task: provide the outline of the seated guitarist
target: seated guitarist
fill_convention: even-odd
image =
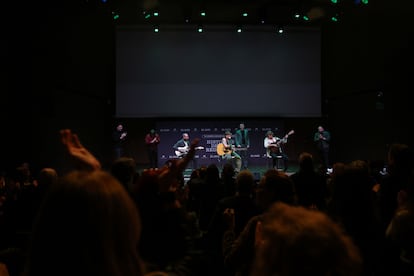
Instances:
[[[175,143],[173,147],[178,158],[184,158],[187,154],[190,148],[190,145],[191,143],[189,139],[189,134],[187,133],[183,133],[182,136],[182,138]],[[195,159],[196,161],[195,157],[192,161],[193,168],[191,169],[196,169],[197,167]]]
[[[287,155],[283,152],[283,144],[286,144],[287,142],[288,135],[284,136],[282,139],[278,137],[275,137],[273,132],[269,130],[266,134],[266,136],[264,139],[264,146],[266,149],[266,153],[267,157],[272,158],[273,169],[274,168],[276,168],[277,162],[277,160],[281,158],[283,161],[284,167],[284,171],[286,172],[288,168],[288,159]]]
[[[223,160],[229,160],[234,159],[235,165],[235,171],[236,173],[240,172],[241,168],[242,162],[240,155],[235,152],[234,149],[235,148],[233,139],[232,138],[232,133],[229,131],[225,131],[225,135],[222,139],[222,145],[223,143],[225,149],[224,151],[224,155],[222,155]]]

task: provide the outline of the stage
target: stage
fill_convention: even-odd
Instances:
[[[260,179],[269,168],[265,166],[252,166],[248,168],[253,174],[256,181],[259,181]],[[292,162],[289,166],[288,170],[287,170],[286,174],[290,176],[298,170],[298,166],[297,162]],[[193,170],[193,169],[189,168],[183,172],[185,182],[187,182],[188,181]],[[142,171],[148,168],[148,165],[141,165],[137,166],[137,172],[141,175]],[[221,176],[221,173],[222,169],[220,163],[218,166]],[[282,171],[282,168],[278,170]]]

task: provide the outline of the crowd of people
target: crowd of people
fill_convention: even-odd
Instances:
[[[0,275],[132,275],[175,275],[179,276],[202,275],[387,275],[414,275],[414,192],[413,153],[406,144],[394,144],[389,148],[386,175],[369,161],[357,160],[347,163],[335,163],[331,175],[316,170],[313,156],[305,151],[299,155],[299,170],[290,175],[270,167],[258,181],[249,169],[240,170],[241,164],[226,163],[221,171],[215,164],[194,168],[188,181],[184,180],[183,173],[194,157],[200,139],[184,142],[187,149],[182,158],[170,160],[160,167],[147,169],[138,173],[134,159],[126,157],[116,159],[109,170],[102,167],[101,163],[81,142],[78,136],[69,129],[60,131],[62,145],[73,162],[73,171],[59,175],[54,168],[44,168],[38,173],[33,173],[25,162],[12,173],[3,173],[0,177]],[[322,129],[315,139],[330,140]],[[154,137],[149,142],[158,140]]]

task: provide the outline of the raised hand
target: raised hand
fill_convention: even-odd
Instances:
[[[189,150],[185,157],[181,159],[175,160],[173,163],[172,161],[170,166],[162,168],[159,177],[159,185],[160,183],[159,189],[161,192],[174,191],[176,190],[180,181],[183,172],[189,163],[194,157],[197,145],[201,139],[197,138],[192,141]]]
[[[80,169],[93,170],[101,169],[101,165],[99,161],[95,157],[95,156],[88,151],[81,143],[77,135],[73,133],[70,129],[64,129],[60,131],[61,141],[65,147],[68,153],[80,167]]]

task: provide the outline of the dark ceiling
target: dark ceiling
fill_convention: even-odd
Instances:
[[[352,16],[356,13],[368,8],[371,3],[367,5],[357,0],[338,0],[336,4],[329,0],[135,0],[115,1],[107,0],[106,4],[111,6],[112,15],[116,17],[116,22],[121,25],[140,24],[252,24],[314,25],[318,25],[331,20],[332,16],[338,16],[339,20],[347,16]],[[206,12],[205,16],[200,15],[202,11]],[[158,12],[159,16],[154,16],[154,12]],[[295,14],[299,14],[300,18],[295,18]],[[242,15],[247,12],[247,16]]]

